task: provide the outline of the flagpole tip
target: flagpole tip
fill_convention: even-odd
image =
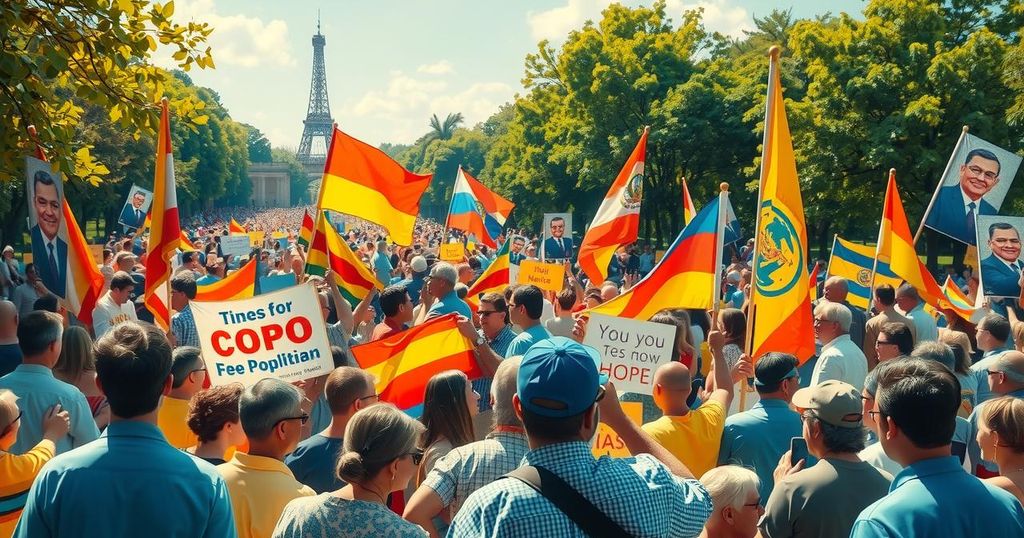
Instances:
[[[721,192],[728,192],[729,190],[729,184],[726,182],[721,182],[719,186]]]
[[[968,125],[964,125],[962,128],[962,132],[964,133],[968,133],[969,129],[969,127]]]
[[[773,59],[778,59],[781,53],[781,49],[778,45],[774,45],[769,48],[768,53],[769,57]]]

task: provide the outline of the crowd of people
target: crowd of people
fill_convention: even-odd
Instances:
[[[835,276],[824,281],[812,315],[818,352],[805,363],[780,349],[755,358],[745,354],[752,242],[733,252],[715,310],[663,310],[649,320],[675,329],[675,359],[655,369],[651,394],[621,393],[602,371],[599,351],[582,344],[588,328],[586,309],[612,299],[651,271],[657,260],[647,244],[619,249],[606,282],[589,282],[569,264],[563,291],[555,293],[518,283],[466,302],[467,291],[494,260],[495,251],[479,244],[457,264],[439,260],[438,246],[456,236],[436,222],[420,220],[410,247],[389,245],[379,227],[347,218],[341,231],[352,249],[384,286],[353,306],[341,297],[332,272],[320,277],[305,273],[305,249],[298,244],[301,209],[210,211],[191,217],[184,228],[198,250],[180,253],[170,283],[173,314],[168,332],[148,322],[138,300],[144,280],[145,235],[110,239],[101,267],[107,284],[88,327],[67,314],[34,275],[33,267],[3,260],[11,285],[0,302],[0,537],[167,535],[223,537],[388,536],[694,536],[725,537],[1024,536],[1024,327],[1015,304],[994,305],[976,324],[947,308],[934,317],[912,286],[876,286],[870,312],[850,305],[848,282]],[[285,274],[316,284],[335,366],[329,374],[292,384],[270,377],[251,385],[210,385],[190,305],[200,286],[236,271],[239,261],[220,254],[217,242],[233,218],[250,231],[266,231],[268,240],[253,252],[260,276]],[[471,344],[481,377],[454,370],[435,374],[426,385],[421,412],[416,418],[381,400],[373,376],[358,367],[351,348],[392,336],[444,314],[457,314],[459,330]],[[614,430],[631,457],[596,456],[591,442],[601,422]],[[512,265],[537,256],[540,239],[520,230],[508,232]],[[642,421],[628,417],[620,402],[641,402]]]

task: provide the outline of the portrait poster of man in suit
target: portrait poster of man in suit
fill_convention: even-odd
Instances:
[[[150,206],[152,202],[153,194],[152,192],[137,186],[133,185],[130,191],[118,221],[125,229],[126,233],[136,230],[143,225]]]
[[[985,296],[1002,298],[1007,297],[1017,298],[1021,292],[1022,272],[1024,272],[1024,260],[1021,260],[1021,230],[1024,230],[1024,217],[990,216],[979,216],[977,223],[977,238],[980,262],[981,284]]]
[[[68,245],[66,224],[63,220],[63,195],[62,176],[51,168],[49,163],[29,157],[26,163],[26,192],[28,196],[29,222],[33,260],[37,274],[49,291],[61,298],[65,297],[66,289]]]
[[[567,260],[572,261],[575,257],[575,247],[572,235],[572,213],[545,213],[543,221],[543,236],[541,257],[542,261],[552,263],[563,263]]]
[[[955,152],[948,173],[941,181],[934,196],[932,206],[925,220],[926,226],[968,245],[975,245],[976,236],[976,219],[981,216],[996,215],[1007,193],[1021,163],[1021,157],[981,139],[967,134]]]

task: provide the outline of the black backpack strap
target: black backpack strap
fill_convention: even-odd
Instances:
[[[515,478],[537,491],[567,516],[588,535],[594,537],[632,537],[624,529],[574,488],[552,472],[542,467],[524,465],[507,474],[502,478]]]

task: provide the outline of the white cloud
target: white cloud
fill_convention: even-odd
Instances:
[[[592,20],[598,17],[602,9],[611,3],[607,0],[567,0],[565,5],[540,12],[528,12],[527,17],[532,36],[537,40],[546,39],[553,41],[563,41],[570,31],[581,27],[586,20]]]
[[[277,19],[265,21],[259,18],[241,14],[226,15],[217,12],[214,0],[177,0],[174,18],[178,23],[185,23],[189,21],[208,22],[214,29],[208,40],[215,62],[219,66],[235,65],[248,68],[264,67],[293,66],[295,62],[290,49],[287,24],[283,20]]]
[[[442,75],[454,73],[454,67],[448,60],[441,60],[440,61],[430,64],[419,65],[416,72],[433,75]]]
[[[695,2],[683,0],[667,0],[666,13],[678,22],[680,15],[685,11],[703,9],[702,21],[706,29],[710,31],[716,31],[732,37],[743,37],[743,30],[754,30],[754,27],[751,14],[744,8],[740,6],[730,5],[730,0],[702,0]]]

